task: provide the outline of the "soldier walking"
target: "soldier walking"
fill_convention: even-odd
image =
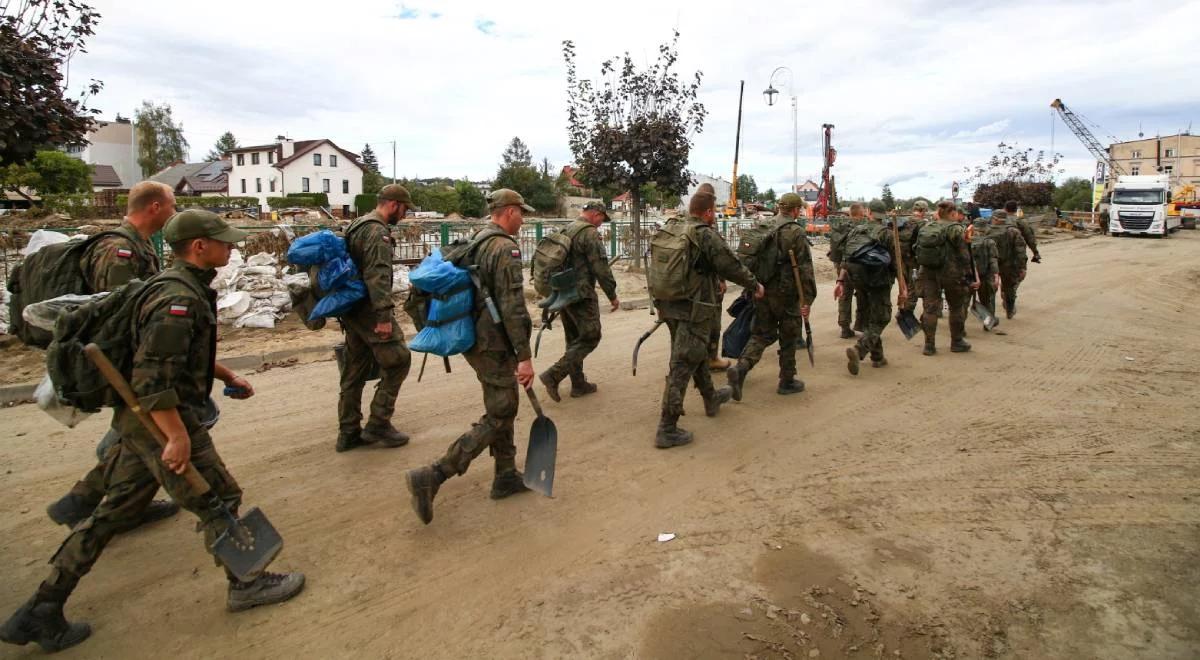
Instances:
[[[713,324],[718,323],[721,310],[718,301],[719,278],[730,280],[755,291],[755,299],[763,298],[764,290],[753,274],[740,263],[736,255],[715,230],[715,195],[699,190],[689,201],[688,218],[670,219],[652,239],[648,280],[659,318],[667,324],[672,340],[669,368],[664,389],[661,417],[654,444],[663,449],[687,444],[693,439],[693,434],[677,426],[678,419],[683,413],[683,400],[689,379],[694,382],[704,401],[706,415],[717,416],[721,405],[731,399],[732,391],[730,387],[715,388],[707,365],[709,340]]]
[[[476,291],[474,311],[476,341],[464,356],[481,384],[485,414],[447,448],[445,454],[431,465],[411,470],[405,476],[414,511],[423,523],[428,524],[433,520],[433,501],[441,485],[451,476],[465,474],[474,458],[488,448],[495,460],[495,474],[490,495],[492,499],[502,499],[528,490],[515,463],[514,422],[518,409],[520,387],[529,388],[535,376],[530,345],[531,321],[525,304],[521,252],[516,239],[524,220],[524,213],[534,211],[515,190],[501,189],[491,193],[489,203],[491,222],[474,233],[469,240],[451,246],[442,256],[461,267],[475,270],[481,290]],[[493,302],[500,317],[498,324],[488,310],[488,302]]]
[[[392,184],[381,189],[375,210],[356,220],[346,230],[347,250],[366,286],[367,296],[339,319],[345,338],[344,367],[341,373],[338,408],[339,428],[335,451],[343,452],[374,443],[391,448],[403,446],[410,440],[408,435],[393,428],[392,419],[399,390],[410,370],[411,356],[394,315],[394,304],[391,296],[393,281],[393,249],[390,228],[403,219],[412,204],[409,192],[403,186]],[[370,416],[364,428],[359,428],[362,420],[361,402],[364,385],[377,365],[381,373],[370,407]]]
[[[924,356],[936,355],[936,336],[938,316],[944,294],[950,311],[951,352],[968,352],[972,346],[963,338],[965,323],[963,301],[969,294],[970,288],[967,284],[967,271],[972,267],[966,245],[971,239],[971,231],[955,221],[956,215],[954,204],[948,201],[939,202],[934,220],[920,227],[914,235],[914,256],[919,265],[918,284],[924,301],[921,319],[925,338]]]
[[[215,377],[240,390],[239,398],[248,398],[255,392],[249,383],[216,361],[216,294],[209,286],[217,268],[227,264],[234,243],[244,239],[247,233],[230,227],[214,213],[192,209],[175,215],[163,231],[176,257],[172,267],[147,283],[133,321],[134,353],[130,386],[168,441],[162,448],[132,410],[124,405],[115,407],[113,424],[121,436],[106,487],[105,498],[87,522],[76,526],[51,559],[52,569],[33,597],[0,627],[0,641],[21,645],[34,641],[47,651],[56,651],[78,644],[91,635],[88,624],[67,622],[62,608],[82,577],[89,572],[114,534],[137,524],[160,485],[185,508],[197,516],[210,553],[217,538],[229,528],[228,518],[210,505],[183,475],[191,463],[216,495],[235,515],[243,493],[221,459],[201,418]],[[228,572],[227,607],[231,612],[283,601],[295,596],[304,586],[303,573],[264,573],[251,582],[241,582]]]
[[[927,220],[928,204],[924,200],[917,200],[913,205],[910,217],[899,221],[897,233],[906,270],[902,275],[905,279],[906,285],[909,295],[905,305],[905,310],[911,313],[915,311],[917,301],[921,294],[920,290],[917,284],[916,272],[918,267],[915,258],[913,239],[918,229],[929,221]]]
[[[577,398],[596,392],[597,386],[587,380],[583,367],[586,357],[596,349],[601,339],[600,309],[594,287],[598,283],[608,299],[611,311],[615,312],[620,306],[613,274],[597,229],[602,223],[610,221],[603,203],[593,202],[584,207],[580,218],[563,230],[571,238],[571,248],[565,264],[577,274],[579,300],[567,305],[560,312],[567,345],[563,356],[552,366],[539,376],[549,395],[556,402],[561,400],[557,385],[568,376],[571,382],[570,397]]]
[[[845,256],[834,293],[839,299],[845,297],[847,286],[863,295],[864,330],[855,345],[846,349],[848,372],[858,376],[860,361],[869,355],[874,369],[888,365],[883,349],[882,333],[891,319],[891,288],[896,276],[896,256],[888,227],[880,220],[872,218],[853,227],[845,239]]]
[[[1008,319],[1014,318],[1018,286],[1026,276],[1027,258],[1024,239],[1017,225],[1012,223],[1006,211],[998,210],[993,213],[987,235],[994,243],[996,248],[1003,305]]]
[[[771,223],[762,229],[766,234],[752,270],[765,290],[765,296],[756,306],[751,338],[737,362],[727,370],[727,378],[733,400],[741,401],[746,376],[762,358],[765,350],[773,343],[779,341],[779,381],[777,393],[783,395],[804,392],[804,382],[796,378],[796,350],[802,343],[802,326],[809,313],[809,305],[801,306],[789,252],[795,254],[806,301],[813,301],[817,294],[811,253],[805,225],[798,221],[806,204],[800,194],[784,193],[777,203],[777,214]]]
[[[977,293],[978,300],[987,310],[991,316],[995,318],[995,297],[1001,282],[997,247],[995,242],[989,235],[989,225],[986,219],[978,217],[972,221],[973,235],[971,243],[975,269],[979,277],[980,286]]]
[[[1036,235],[1028,221],[1019,215],[1020,211],[1018,202],[1009,199],[1004,208],[1008,224],[1017,229],[1022,240],[1018,247],[1019,256],[1014,259],[1014,263],[1019,261],[1021,266],[1019,279],[1010,279],[1009,284],[1005,286],[1004,304],[1007,318],[1012,319],[1016,312],[1016,290],[1025,277],[1025,269],[1028,262],[1041,263],[1041,257],[1037,246]],[[1031,260],[1027,254],[1030,250],[1034,254]]]
[[[830,248],[827,255],[833,263],[835,272],[840,272],[843,268],[846,256],[844,252],[845,238],[854,227],[866,220],[865,206],[857,202],[850,205],[848,219],[838,218],[832,221],[829,236]],[[856,291],[848,280],[844,287],[845,294],[838,299],[838,323],[841,330],[840,339],[852,339],[856,337],[855,333],[863,331],[863,309],[864,299],[862,294]]]

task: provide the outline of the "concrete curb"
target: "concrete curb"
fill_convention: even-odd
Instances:
[[[293,349],[288,349],[255,355],[246,355],[220,359],[221,364],[233,370],[244,370],[255,369],[264,364],[312,354],[325,354],[332,359],[332,346],[319,346]],[[38,383],[27,383],[0,387],[0,406],[7,406],[20,402],[31,400]]]

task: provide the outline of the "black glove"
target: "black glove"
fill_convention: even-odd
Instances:
[[[1041,258],[1039,253],[1035,253],[1031,261],[1034,263],[1041,263]]]

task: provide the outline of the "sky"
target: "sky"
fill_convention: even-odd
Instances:
[[[893,0],[889,1],[685,3],[616,0],[592,3],[352,0],[339,2],[252,0],[182,3],[140,0],[94,0],[101,19],[87,50],[70,63],[72,88],[96,77],[105,87],[91,102],[104,119],[131,115],[143,100],[169,103],[190,144],[191,160],[201,160],[224,131],[232,131],[242,145],[271,143],[278,134],[297,139],[327,138],[353,153],[370,143],[386,176],[391,174],[394,141],[398,177],[493,178],[505,145],[516,135],[556,169],[570,162],[562,40],[575,41],[580,78],[598,76],[601,61],[629,52],[638,64],[648,64],[676,28],[680,32],[678,72],[684,77],[702,71],[701,99],[709,113],[702,133],[695,135],[690,170],[731,178],[740,82],[745,81],[739,172],[753,175],[760,189],[786,190],[792,180],[792,121],[789,96],[797,96],[799,180],[820,178],[820,124],[831,123],[838,157],[834,172],[842,198],[878,196],[884,183],[899,197],[945,197],[967,167],[986,162],[1001,141],[1063,154],[1061,178],[1092,175],[1094,160],[1049,107],[1056,97],[1088,120],[1102,143],[1191,129],[1200,132],[1200,86],[1193,84],[1197,66],[1187,30],[1200,24],[1200,3],[1168,0],[1070,1]],[[762,93],[779,66],[773,85],[783,92],[771,108]]]

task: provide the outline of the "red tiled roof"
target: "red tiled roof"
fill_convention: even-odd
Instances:
[[[118,188],[122,187],[122,183],[114,168],[110,165],[103,165],[93,164],[90,165],[92,172],[92,185],[98,187],[107,187]]]
[[[620,195],[613,198],[613,201],[631,201],[631,193],[628,191]]]

